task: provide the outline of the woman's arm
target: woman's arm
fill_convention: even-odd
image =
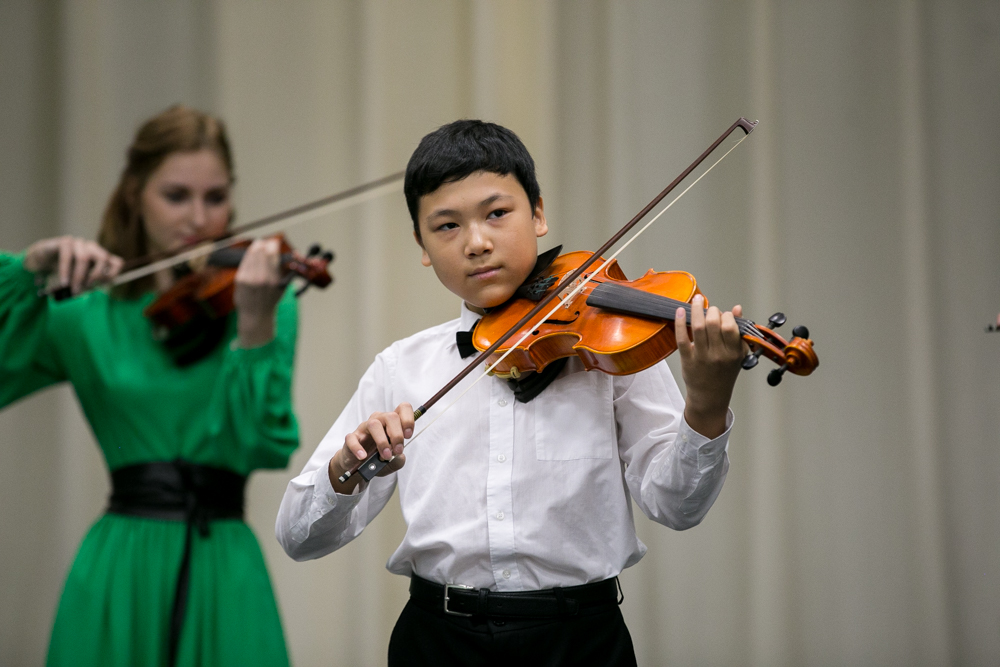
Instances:
[[[57,352],[57,342],[49,333],[49,299],[38,296],[39,284],[46,274],[56,273],[60,285],[69,286],[74,293],[117,275],[123,266],[123,259],[113,255],[94,242],[69,236],[40,240],[18,255],[0,254],[0,406],[6,405],[41,388],[66,379],[66,370]]]

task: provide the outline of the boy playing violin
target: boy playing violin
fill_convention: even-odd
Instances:
[[[736,320],[740,307],[724,313],[694,297],[689,334],[683,310],[677,310],[676,335],[687,392],[686,402],[665,362],[627,377],[588,372],[575,356],[527,390],[494,376],[479,383],[403,453],[403,442],[414,433],[413,409],[464,368],[462,337],[488,309],[508,301],[536,267],[537,239],[548,232],[533,160],[515,134],[495,124],[462,119],[425,136],[408,162],[404,190],[424,266],[432,267],[442,284],[462,299],[461,317],[394,343],[376,357],[350,400],[299,476],[289,482],[277,519],[276,536],[290,556],[300,561],[326,555],[354,539],[384,506],[397,485],[407,530],[386,568],[411,579],[411,598],[397,622],[389,643],[389,665],[544,664],[635,665],[632,643],[618,607],[617,575],[647,551],[634,532],[631,500],[651,519],[680,531],[698,525],[718,496],[728,471],[727,444],[733,417],[728,407],[744,351]],[[342,484],[337,478],[377,449],[390,464],[369,483],[356,474]],[[462,391],[473,381],[468,377],[455,391]]]

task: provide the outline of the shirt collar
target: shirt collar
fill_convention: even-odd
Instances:
[[[460,320],[460,330],[465,331],[469,331],[473,326],[482,316],[470,310],[467,306],[464,301],[461,303]]]

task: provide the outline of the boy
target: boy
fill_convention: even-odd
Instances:
[[[351,399],[302,472],[290,482],[277,517],[276,535],[288,554],[298,560],[322,557],[354,539],[383,507],[398,484],[407,531],[386,568],[411,579],[411,599],[400,616],[389,642],[389,665],[542,664],[635,665],[634,649],[618,608],[617,574],[643,557],[645,547],[635,535],[631,511],[632,498],[649,518],[679,530],[699,524],[720,492],[728,469],[727,444],[732,418],[728,405],[744,352],[733,312],[703,311],[700,296],[695,300],[689,337],[682,311],[678,311],[676,333],[687,390],[686,404],[665,362],[628,377],[584,371],[581,361],[571,357],[543,390],[524,392],[497,377],[484,379],[403,453],[403,441],[414,433],[413,410],[465,366],[458,341],[485,310],[507,301],[536,267],[537,239],[548,232],[532,158],[515,134],[497,125],[463,119],[425,136],[408,163],[404,189],[424,267],[433,267],[442,284],[462,299],[461,317],[395,343],[377,356]],[[375,449],[392,462],[369,484],[356,474],[342,484],[336,479]],[[453,391],[463,391],[471,377]]]

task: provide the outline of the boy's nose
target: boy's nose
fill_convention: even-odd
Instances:
[[[485,252],[491,252],[493,248],[491,238],[476,224],[470,226],[468,235],[466,241],[466,254],[469,256],[476,256]]]

